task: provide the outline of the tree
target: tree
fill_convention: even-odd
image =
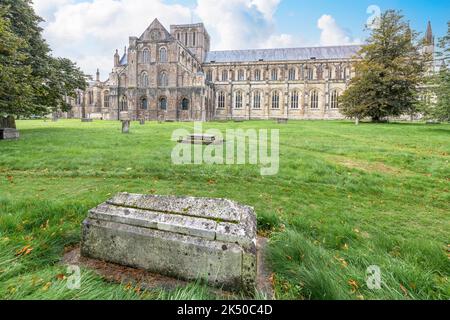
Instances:
[[[65,101],[66,96],[75,97],[75,89],[83,89],[87,86],[85,76],[75,64],[68,59],[56,58],[51,55],[51,50],[42,36],[42,29],[39,25],[43,20],[35,14],[30,0],[2,0],[0,6],[4,12],[4,18],[11,31],[21,44],[17,49],[21,58],[16,65],[22,69],[30,71],[28,76],[19,77],[22,85],[26,86],[30,92],[24,96],[24,102],[19,105],[15,100],[11,101],[0,107],[0,113],[18,116],[45,115],[60,110],[66,111],[68,107]]]
[[[369,117],[374,121],[378,121],[390,116],[397,116],[407,113],[414,112],[417,106],[418,86],[423,81],[426,64],[430,57],[421,51],[422,43],[417,40],[418,34],[410,28],[408,23],[398,11],[389,10],[381,14],[378,26],[372,30],[367,42],[358,53],[355,69],[356,75],[350,82],[349,87],[344,93],[341,98],[342,113],[349,117],[359,119]]]
[[[435,119],[441,121],[450,121],[450,71],[448,67],[450,62],[450,22],[449,20],[447,33],[439,42],[439,46],[440,50],[437,55],[442,64],[439,71],[432,77],[430,86],[435,95],[435,102],[428,104],[425,108],[425,117]]]
[[[6,14],[6,8],[0,6],[0,97],[0,119],[10,114],[19,113],[26,109],[32,98],[32,89],[29,84],[29,80],[31,77],[31,68],[23,63],[27,57],[19,49],[26,47],[26,42],[13,33],[9,20],[5,18]],[[7,126],[3,121],[0,127]]]

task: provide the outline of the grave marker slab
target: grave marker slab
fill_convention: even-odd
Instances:
[[[209,284],[231,290],[241,290],[254,294],[257,271],[256,240],[256,216],[252,208],[224,199],[145,195],[121,193],[111,199],[91,210],[88,217],[83,223],[81,252],[83,256],[143,269],[152,272],[185,280],[206,280]]]

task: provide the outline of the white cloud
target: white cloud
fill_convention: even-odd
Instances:
[[[95,0],[79,2],[68,0],[36,0],[35,5],[36,11],[48,21],[44,25],[44,35],[51,46],[56,56],[63,56],[75,60],[86,73],[94,74],[97,67],[101,69],[102,79],[106,78],[113,65],[113,57],[116,47],[121,49],[128,44],[128,36],[139,36],[156,17],[168,28],[171,23],[189,23],[191,19],[191,10],[185,6],[165,3],[161,0]]]
[[[359,43],[359,39],[354,39],[343,29],[339,26],[334,18],[330,15],[323,14],[318,20],[317,27],[321,30],[320,43],[322,45],[343,45],[350,44]]]
[[[271,47],[278,46],[292,46],[294,42],[294,38],[289,35],[283,35],[277,34],[275,27],[274,15],[281,0],[218,0],[214,1],[208,0],[197,0],[197,5],[195,12],[198,16],[205,24],[213,36],[213,49],[218,50]]]

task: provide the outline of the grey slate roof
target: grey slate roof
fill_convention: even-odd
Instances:
[[[263,49],[241,50],[219,51],[212,51],[207,54],[206,63],[216,62],[216,63],[239,62],[254,62],[262,59],[265,61],[288,61],[309,60],[312,58],[316,58],[317,60],[328,59],[348,59],[355,55],[360,50],[361,46],[355,45],[348,45],[344,46],[315,47],[276,49]]]

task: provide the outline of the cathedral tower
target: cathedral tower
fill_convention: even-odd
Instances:
[[[198,58],[202,64],[205,60],[206,56],[210,49],[210,37],[203,23],[196,24],[176,25],[170,25],[170,31],[171,35],[178,40]]]

